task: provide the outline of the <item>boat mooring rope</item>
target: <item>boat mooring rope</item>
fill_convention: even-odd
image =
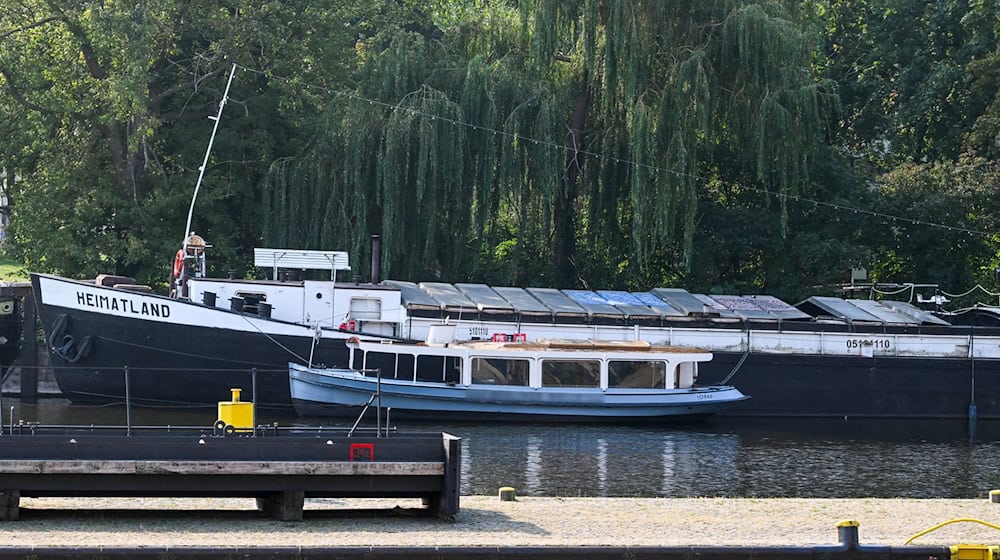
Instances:
[[[969,522],[981,524],[1000,531],[1000,526],[998,526],[988,522],[973,518],[957,518],[950,520],[938,524],[930,528],[916,534],[909,538],[904,544],[907,545],[911,544],[914,540],[929,533],[948,525],[961,522]]]
[[[748,328],[747,333],[747,339],[746,350],[745,352],[733,369],[724,379],[720,381],[719,385],[726,385],[737,372],[743,364],[751,352],[750,330]]]
[[[724,379],[719,382],[719,385],[726,385],[737,372],[750,354],[750,348],[748,347],[746,351],[733,369]]]
[[[281,348],[297,359],[301,363],[305,363],[304,358],[276,340],[269,334],[260,328],[245,315],[241,315],[246,322],[264,336],[277,346]],[[313,344],[315,345],[315,337],[312,339],[314,340]],[[309,363],[311,364],[311,359]]]

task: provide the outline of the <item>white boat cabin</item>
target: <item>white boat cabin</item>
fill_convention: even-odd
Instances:
[[[602,341],[545,341],[501,343],[497,342],[469,341],[422,345],[394,342],[367,342],[352,338],[347,343],[352,350],[350,368],[365,371],[366,375],[380,375],[384,378],[417,383],[437,383],[468,386],[479,385],[536,388],[569,388],[611,390],[647,390],[688,389],[697,381],[698,363],[710,361],[713,357],[709,352],[675,348],[657,347],[641,341],[624,342]]]
[[[255,248],[255,266],[273,271],[270,280],[227,279],[198,277],[188,280],[189,297],[193,301],[207,305],[299,324],[394,336],[400,336],[401,301],[400,290],[391,286],[341,282],[335,282],[336,271],[350,270],[347,252],[331,251],[309,251]],[[279,277],[283,270],[321,270],[330,272],[330,279],[290,281]]]

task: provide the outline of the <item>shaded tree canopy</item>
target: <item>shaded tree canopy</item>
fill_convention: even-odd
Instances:
[[[700,191],[713,182],[737,182],[757,189],[740,194],[756,204],[783,204],[784,199],[761,193],[786,193],[808,188],[809,159],[822,138],[834,96],[810,68],[816,38],[795,24],[781,3],[701,2],[538,2],[498,3],[456,28],[444,28],[439,39],[401,30],[391,37],[386,48],[366,58],[359,80],[359,99],[348,96],[328,109],[327,124],[311,151],[272,169],[269,181],[276,220],[270,226],[280,240],[302,192],[322,205],[351,209],[355,216],[326,231],[299,231],[298,243],[320,246],[348,236],[359,249],[369,233],[383,233],[387,248],[387,272],[401,276],[440,275],[443,268],[459,279],[494,271],[497,282],[626,283],[626,276],[663,273],[662,256],[673,254],[665,269],[680,275],[689,268]],[[595,250],[578,254],[577,241]]]
[[[9,172],[14,215],[6,245],[32,269],[85,277],[104,272],[135,275],[145,282],[160,282],[184,232],[180,232],[229,67],[239,68],[195,211],[194,229],[214,244],[210,267],[249,273],[251,246],[350,250],[356,263],[367,261],[371,234],[383,235],[383,274],[404,279],[639,289],[672,284],[706,292],[771,293],[792,298],[838,281],[850,266],[867,266],[877,280],[964,283],[985,280],[1000,259],[990,229],[994,224],[1000,64],[996,40],[998,8],[989,2],[653,0],[387,0],[330,4],[304,0],[246,6],[226,0],[195,3],[161,0],[140,3],[13,0],[0,7],[0,128],[0,166]],[[948,258],[927,258],[924,245],[934,239],[948,242]]]

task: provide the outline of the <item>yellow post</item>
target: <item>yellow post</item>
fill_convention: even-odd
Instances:
[[[254,427],[253,402],[240,402],[241,388],[231,388],[232,398],[231,402],[223,401],[218,401],[218,420],[226,425],[226,427],[231,426],[237,431],[252,431]]]

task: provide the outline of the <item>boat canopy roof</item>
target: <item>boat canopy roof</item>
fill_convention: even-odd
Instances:
[[[563,290],[562,292],[576,303],[585,309],[588,314],[593,315],[597,314],[619,316],[623,316],[627,313],[608,302],[605,298],[596,292],[585,290]]]
[[[914,323],[914,318],[899,312],[874,300],[854,299],[847,300],[847,302],[873,315],[879,320],[886,323],[897,323],[901,324]]]
[[[796,306],[815,316],[828,316],[852,322],[854,321],[883,322],[874,315],[854,305],[847,300],[829,296],[813,296]]]
[[[387,280],[383,283],[400,290],[402,302],[411,316],[467,318],[469,313],[479,313],[484,321],[490,317],[500,320],[611,324],[634,322],[657,324],[667,319],[712,318],[734,320],[779,321],[809,320],[816,316],[850,317],[854,320],[920,323],[931,323],[939,319],[908,304],[891,307],[887,304],[878,309],[878,314],[864,310],[861,306],[836,298],[823,298],[808,300],[813,309],[799,309],[771,295],[709,295],[692,293],[680,288],[655,288],[646,292],[632,292],[621,290],[590,290],[531,287],[503,287],[474,283],[414,282]]]
[[[416,283],[404,281],[387,280],[382,283],[400,289],[402,303],[409,309],[428,309],[439,310],[443,308],[443,305],[437,301],[429,294],[422,290]]]
[[[619,341],[579,339],[569,340],[540,338],[530,342],[455,341],[445,344],[417,344],[407,341],[371,341],[354,337],[347,340],[348,347],[377,353],[406,354],[417,356],[438,355],[471,355],[494,356],[535,355],[539,357],[556,357],[560,354],[591,354],[595,357],[607,357],[618,359],[672,358],[676,361],[709,361],[712,356],[711,352],[700,348],[654,345],[644,341]]]
[[[484,284],[459,283],[454,286],[459,290],[481,310],[492,309],[490,310],[514,311],[514,306],[500,295],[492,288]]]
[[[978,304],[974,306],[957,310],[952,312],[941,312],[942,316],[948,319],[946,320],[935,315],[931,315],[932,318],[945,324],[978,327],[1000,327],[1000,307],[989,305]],[[917,310],[926,313],[921,310]]]
[[[493,290],[504,299],[520,314],[531,314],[552,315],[554,311],[535,298],[524,289],[516,287],[498,287]]]
[[[843,299],[826,296],[813,296],[798,304],[798,308],[814,316],[827,316],[851,322],[855,321],[902,325],[909,324],[929,324],[948,325],[949,323],[906,302],[853,299]]]
[[[950,325],[949,322],[937,316],[932,313],[919,308],[911,303],[899,301],[887,300],[882,300],[881,303],[889,308],[912,318],[918,323],[942,325]]]
[[[654,288],[650,293],[676,309],[683,315],[688,316],[719,316],[718,311],[706,306],[704,302],[685,290],[677,288]]]
[[[949,325],[946,321],[907,302],[884,300],[841,299],[836,297],[814,296],[794,306],[771,295],[711,295],[692,293],[680,288],[658,287],[646,292],[633,292],[618,290],[591,290],[543,288],[493,287],[484,284],[429,282],[416,283],[386,279],[384,284],[400,289],[403,304],[409,313],[418,316],[468,318],[470,313],[479,313],[482,319],[505,317],[499,320],[608,324],[625,324],[629,323],[658,324],[668,319],[713,319],[733,321],[807,321],[817,318],[834,318],[842,321],[900,325]]]
[[[595,293],[607,303],[620,310],[630,317],[637,317],[652,316],[659,317],[680,315],[678,312],[657,298],[644,299],[637,296],[649,294],[635,294],[623,291],[600,290]],[[655,299],[655,304],[645,302]]]
[[[586,315],[586,311],[571,298],[555,288],[542,288],[530,287],[525,290],[541,302],[556,314],[561,315]]]
[[[773,315],[784,320],[790,319],[795,320],[809,319],[811,316],[791,305],[771,295],[753,295],[751,296],[743,296],[743,298],[751,300],[753,304]]]
[[[331,279],[335,278],[335,271],[350,270],[349,257],[348,252],[338,251],[323,251],[307,250],[262,248],[254,247],[254,267],[272,268],[272,278],[277,279],[279,269],[326,270],[331,271]]]
[[[457,288],[451,284],[436,282],[420,282],[418,287],[447,310],[452,310],[459,313],[465,310],[478,310],[477,305]]]

